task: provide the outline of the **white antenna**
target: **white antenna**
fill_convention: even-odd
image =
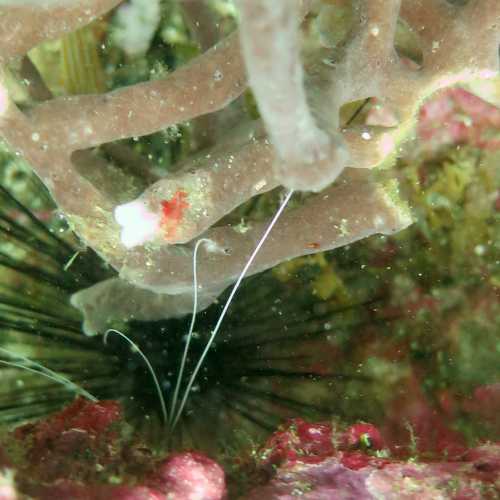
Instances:
[[[179,409],[173,421],[172,429],[175,427],[183,411],[193,384],[213,342],[218,332],[229,307],[242,281],[246,275],[249,269],[279,218],[286,207],[294,191],[290,190],[286,195],[275,215],[267,227],[258,243],[253,251],[234,285],[208,341],[206,346],[190,378],[182,399]]]
[[[211,245],[212,241],[206,238],[201,238],[196,243],[193,256],[193,309],[189,331],[187,337],[179,371],[173,397],[172,399],[170,415],[172,420],[177,402],[180,386],[183,375],[188,352],[194,329],[198,304],[198,292],[197,269],[197,253],[202,243],[207,243]],[[172,426],[172,421],[169,422]]]
[[[103,339],[104,344],[106,344],[109,333],[114,333],[118,335],[128,342],[133,348],[142,358],[146,364],[149,371],[153,379],[160,403],[163,419],[166,426],[168,419],[168,415],[165,403],[159,382],[156,375],[154,370],[151,364],[147,358],[137,345],[123,333],[115,329],[110,329],[105,332]]]

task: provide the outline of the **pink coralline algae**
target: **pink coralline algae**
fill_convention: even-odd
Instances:
[[[385,499],[389,500],[412,499],[470,499],[497,498],[500,491],[500,444],[487,444],[464,451],[460,457],[449,459],[444,454],[425,461],[418,457],[391,458],[392,450],[386,445],[380,432],[375,426],[365,423],[356,424],[343,431],[324,423],[314,425],[296,418],[272,436],[260,455],[260,466],[272,476],[269,481],[251,491],[245,498],[249,500],[266,499],[293,500],[298,496],[305,499],[316,500]]]
[[[237,498],[251,500],[292,500],[297,496],[310,500],[389,499],[495,499],[500,492],[500,443],[487,443],[469,449],[464,446],[459,455],[419,452],[407,447],[405,456],[400,443],[395,445],[374,425],[362,421],[345,429],[328,422],[310,423],[298,418],[290,421],[271,436],[257,455],[250,492]],[[198,452],[181,452],[159,459],[143,444],[122,438],[123,423],[120,405],[112,400],[94,403],[79,399],[59,413],[35,424],[24,425],[15,431],[7,448],[15,459],[2,452],[0,467],[0,500],[15,500],[23,494],[35,499],[112,500],[221,500],[228,498],[224,471],[215,461]],[[425,429],[416,429],[416,433],[426,433]],[[415,435],[417,441],[423,436]]]
[[[148,483],[164,494],[168,494],[168,498],[183,500],[218,500],[224,497],[225,491],[225,477],[222,468],[215,462],[200,453],[192,452],[177,454],[160,463],[148,481]]]
[[[498,133],[500,126],[500,109],[496,106],[491,104],[461,88],[448,88],[430,100],[421,108],[418,123],[418,132],[424,148],[429,151],[435,151],[441,147],[448,145],[466,143],[482,149],[495,150],[500,149],[500,137]]]
[[[124,425],[120,404],[114,401],[91,402],[78,398],[74,403],[47,419],[17,428],[9,441],[8,451],[15,450],[16,460],[9,460],[6,454],[0,455],[0,500],[15,500],[19,494],[42,500],[64,499],[83,500],[193,500],[220,500],[226,497],[225,475],[222,468],[214,461],[200,453],[190,452],[175,453],[165,458],[154,457],[148,446],[122,438]]]

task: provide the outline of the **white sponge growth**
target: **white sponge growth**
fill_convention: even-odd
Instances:
[[[141,245],[155,238],[160,228],[160,216],[152,212],[146,207],[142,201],[138,200],[120,205],[115,208],[114,215],[116,222],[122,227],[121,236],[121,242],[127,248],[132,248],[136,246]]]

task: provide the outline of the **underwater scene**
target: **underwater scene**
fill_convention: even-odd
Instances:
[[[497,499],[500,491],[500,2],[493,0],[0,0],[0,500],[220,500]]]

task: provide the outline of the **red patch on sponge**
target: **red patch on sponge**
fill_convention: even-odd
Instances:
[[[189,207],[189,203],[185,200],[188,196],[187,192],[181,190],[177,190],[170,200],[165,200],[161,201],[162,213],[161,225],[164,229],[166,238],[172,237],[175,235],[179,222],[183,219],[184,210]]]

